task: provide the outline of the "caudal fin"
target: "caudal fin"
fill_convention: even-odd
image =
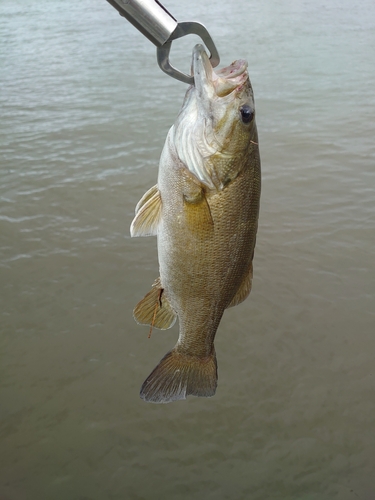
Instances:
[[[174,349],[166,354],[142,385],[140,393],[141,398],[147,402],[158,403],[167,403],[181,399],[186,399],[186,396],[191,395],[206,397],[210,397],[214,395],[217,387],[217,365],[215,351],[209,356],[205,358],[200,358],[179,353]]]

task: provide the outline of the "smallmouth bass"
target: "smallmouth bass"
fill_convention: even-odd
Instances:
[[[157,235],[160,275],[149,292],[134,308],[135,321],[162,329],[170,328],[178,316],[180,329],[177,344],[164,357],[143,383],[140,394],[145,401],[156,403],[166,403],[185,398],[189,395],[209,397],[214,395],[217,387],[217,365],[214,342],[216,332],[225,309],[241,303],[250,294],[253,272],[252,264],[257,233],[261,185],[260,162],[253,93],[248,74],[246,60],[237,60],[227,67],[214,72],[203,46],[198,44],[193,50],[192,66],[195,82],[187,91],[180,113],[169,131],[161,156],[157,183],[139,201],[131,228],[131,236]]]

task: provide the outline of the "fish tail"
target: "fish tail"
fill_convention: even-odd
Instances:
[[[142,385],[140,393],[141,398],[147,402],[158,403],[167,403],[185,398],[190,395],[205,397],[210,397],[214,395],[217,387],[217,366],[216,355],[214,349],[210,355],[203,358],[179,353],[175,348],[166,354]]]

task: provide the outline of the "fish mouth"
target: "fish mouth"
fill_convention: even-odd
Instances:
[[[228,66],[219,70],[215,71],[213,69],[206,51],[203,45],[199,44],[194,47],[193,54],[192,69],[195,82],[195,86],[200,95],[207,94],[211,96],[224,97],[230,94],[235,90],[241,88],[248,78],[247,67],[247,62],[242,59],[237,60]]]

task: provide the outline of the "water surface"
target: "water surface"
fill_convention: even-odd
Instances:
[[[0,232],[1,333],[0,338],[0,500],[77,500],[132,499],[373,500],[375,496],[375,373],[374,369],[375,335],[374,207],[375,197],[374,92],[375,4],[370,0],[355,5],[347,0],[266,2],[165,1],[166,5],[179,20],[197,19],[206,24],[215,40],[224,66],[239,57],[247,59],[256,99],[263,173],[260,226],[254,264],[255,276],[252,294],[245,303],[225,313],[216,338],[220,382],[214,399],[193,398],[168,405],[149,405],[138,399],[140,384],[177,338],[178,326],[147,338],[148,329],[136,325],[132,317],[133,306],[147,292],[158,273],[155,238],[130,239],[129,228],[137,201],[156,181],[158,160],[165,137],[181,105],[186,85],[168,78],[157,67],[154,47],[121,18],[107,2],[31,0],[27,3],[2,0],[0,7],[0,145],[1,149]],[[172,60],[187,72],[195,39],[176,44]]]

